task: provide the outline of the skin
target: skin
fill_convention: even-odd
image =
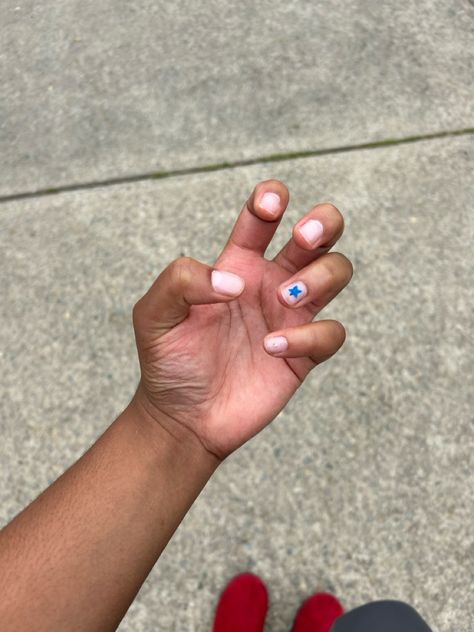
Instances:
[[[341,254],[328,252],[343,232],[343,218],[331,204],[316,205],[295,225],[291,239],[272,262],[263,257],[288,203],[288,190],[280,181],[271,180],[258,184],[241,212],[224,249],[213,267],[185,257],[171,263],[134,307],[133,320],[142,377],[132,402],[87,453],[48,489],[0,532],[0,619],[5,632],[75,631],[102,632],[116,629],[136,593],[194,500],[223,459],[267,425],[283,408],[312,368],[334,354],[344,342],[345,330],[337,321],[312,321],[315,315],[346,286],[352,275],[352,264]],[[215,292],[212,283],[212,270],[237,273],[246,283],[239,296]],[[280,290],[296,280],[307,285],[308,295],[294,306],[287,305]],[[299,229],[310,218],[319,220],[325,229],[318,244],[308,244]],[[273,355],[264,350],[264,341],[275,335],[287,338],[288,349]],[[265,208],[263,197],[268,191],[277,195],[280,201],[276,209]]]

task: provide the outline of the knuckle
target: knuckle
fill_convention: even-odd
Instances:
[[[327,209],[328,211],[332,213],[339,214],[340,216],[340,212],[339,210],[333,203],[329,202],[325,202],[324,205]]]
[[[347,283],[352,279],[354,271],[352,262],[346,256],[341,254],[342,260],[344,267],[345,279]]]
[[[324,267],[332,283],[338,275],[339,263],[338,253],[330,252],[332,253],[328,253],[321,258],[321,263]]]
[[[340,279],[346,284],[350,281],[353,275],[353,266],[350,260],[346,256],[341,253],[335,252],[331,252],[325,258],[325,262],[326,268],[333,280]]]
[[[343,214],[335,207],[333,207],[333,212],[335,216],[338,229],[338,233],[343,231],[345,222]]]
[[[143,311],[143,306],[142,299],[139,299],[134,305],[132,309],[132,321],[135,328],[140,325],[142,319]]]
[[[340,210],[333,204],[329,202],[323,203],[323,205],[327,211],[332,217],[332,222],[333,220],[335,225],[338,233],[342,232],[344,227],[344,217]]]
[[[346,339],[346,330],[344,326],[338,321],[333,321],[333,324],[335,332],[335,336],[337,343],[337,348],[341,347],[344,343]]]
[[[192,276],[193,258],[186,256],[175,259],[170,266],[170,275],[172,284],[182,289],[188,287],[191,282]]]

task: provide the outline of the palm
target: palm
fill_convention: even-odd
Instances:
[[[276,416],[298,387],[313,364],[308,358],[279,359],[269,356],[262,347],[263,337],[270,331],[311,321],[313,315],[309,308],[290,310],[283,307],[276,297],[276,287],[290,276],[290,272],[274,262],[266,260],[255,253],[232,248],[226,250],[218,263],[225,269],[231,269],[246,280],[246,288],[240,298],[230,303],[193,306],[187,319],[166,333],[152,349],[147,361],[148,392],[152,394],[155,407],[186,426],[192,423],[193,428],[207,447],[217,454],[230,452],[259,431]]]

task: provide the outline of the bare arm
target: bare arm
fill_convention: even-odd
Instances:
[[[178,441],[151,418],[133,401],[87,453],[0,533],[0,613],[1,629],[5,631],[82,631],[87,632],[115,630],[141,585],[184,516],[217,465],[217,459],[206,451],[195,437]]]
[[[263,258],[288,202],[288,191],[280,181],[260,182],[242,209],[225,248],[212,268],[188,257],[171,262],[135,306],[133,316],[141,373],[140,385],[130,405],[77,463],[0,532],[0,618],[2,632],[105,632],[115,629],[177,526],[220,461],[256,434],[279,413],[314,366],[332,356],[344,342],[344,329],[337,321],[312,319],[349,282],[353,268],[343,255],[327,252],[343,232],[343,221],[339,211],[329,204],[315,205],[294,227],[293,236],[272,261]]]

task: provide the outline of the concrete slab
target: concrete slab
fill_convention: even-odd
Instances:
[[[269,584],[272,602],[267,631],[287,631],[302,599],[317,589],[334,590],[349,608],[376,598],[400,598],[415,604],[437,632],[471,632],[474,626],[473,586],[474,444],[472,369],[473,259],[474,216],[472,212],[474,148],[472,136],[176,178],[26,200],[0,205],[0,334],[1,520],[8,520],[81,453],[128,402],[138,377],[130,317],[131,306],[165,265],[181,252],[212,263],[225,239],[242,201],[258,180],[276,176],[289,184],[293,201],[271,252],[286,240],[293,222],[316,201],[333,200],[345,213],[348,228],[340,246],[355,262],[355,280],[327,312],[346,323],[349,336],[344,351],[314,373],[274,424],[228,460],[207,487],[148,580],[120,629],[124,632],[158,630],[209,631],[217,595],[234,573],[249,569],[262,575]]]
[[[474,91],[472,77],[472,43],[474,8],[468,1],[422,0],[415,2],[381,2],[377,0],[340,0],[336,2],[266,1],[211,2],[136,0],[132,3],[114,0],[97,2],[10,0],[2,3],[0,34],[0,196],[77,183],[254,158],[269,154],[320,149],[474,126]]]

